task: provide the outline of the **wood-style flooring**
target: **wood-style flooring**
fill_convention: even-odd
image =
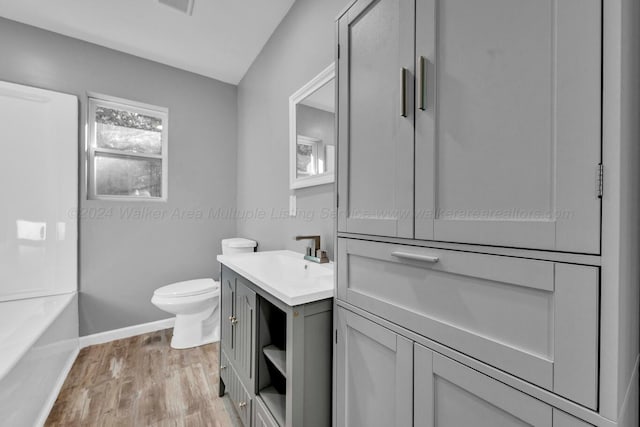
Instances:
[[[46,422],[45,426],[113,426],[222,427],[236,427],[239,423],[232,409],[230,416],[224,399],[218,397],[218,343],[191,349],[179,350],[170,349],[171,329],[160,331],[89,347],[82,349],[69,374]]]

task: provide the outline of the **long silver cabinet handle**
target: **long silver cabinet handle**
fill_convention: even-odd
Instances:
[[[400,108],[401,116],[407,118],[407,78],[408,70],[402,66],[400,76],[400,88],[401,92],[400,103],[401,101]]]
[[[418,87],[419,109],[426,112],[426,58],[423,56],[419,56],[419,66]]]
[[[391,255],[398,258],[420,261],[432,263],[436,263],[440,260],[438,256],[428,255],[417,254],[408,252],[400,251],[392,251]]]

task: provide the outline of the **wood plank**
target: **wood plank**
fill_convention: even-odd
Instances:
[[[161,426],[197,426],[234,427],[240,425],[237,414],[227,412],[223,398],[218,398],[218,343],[185,350],[170,349],[171,329],[168,329],[81,349],[44,426],[97,425],[111,426],[134,425]]]

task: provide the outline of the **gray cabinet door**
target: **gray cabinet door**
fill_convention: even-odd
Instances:
[[[233,355],[234,340],[233,333],[233,326],[232,321],[234,313],[235,287],[235,278],[231,271],[223,267],[221,278],[220,314],[221,316],[221,348],[225,350],[229,355]]]
[[[252,396],[246,389],[237,372],[233,368],[232,366],[229,366],[225,381],[226,386],[231,400],[238,415],[241,420],[244,427],[251,427],[252,400],[253,402]]]
[[[414,412],[414,427],[459,427],[463,426],[486,427],[523,427],[527,426],[540,427],[551,427],[553,419],[552,408],[538,400],[493,379],[415,343]]]
[[[422,239],[590,253],[599,253],[600,202],[595,185],[601,156],[601,0],[565,0],[557,2],[538,0],[417,0],[416,51],[418,70],[415,155],[416,238]],[[394,156],[383,153],[384,161],[389,163]]]
[[[414,141],[413,118],[413,93],[415,0],[360,0],[355,3],[338,22],[340,57],[338,61],[338,134],[339,142],[338,165],[339,231],[397,237],[413,238],[413,149]]]
[[[244,279],[240,276],[236,276],[236,283],[235,317],[236,321],[234,327],[234,359],[236,368],[243,379],[247,380],[249,384],[253,384],[254,374],[253,368],[255,331],[256,295],[249,287],[243,284]]]
[[[230,378],[232,370],[229,360],[224,349],[221,349],[220,354],[220,359],[219,374],[220,378],[224,383],[226,388],[228,388],[227,384],[230,384]],[[225,390],[226,393],[229,390]]]
[[[338,308],[338,329],[336,387],[337,427],[408,427],[412,425],[413,383],[413,350],[411,341],[392,332],[385,328],[342,308]]]

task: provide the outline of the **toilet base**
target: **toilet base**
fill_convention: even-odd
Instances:
[[[208,344],[219,341],[220,337],[218,310],[213,310],[213,314],[209,311],[202,313],[176,315],[176,318],[171,341],[170,346],[175,349],[186,349]]]

